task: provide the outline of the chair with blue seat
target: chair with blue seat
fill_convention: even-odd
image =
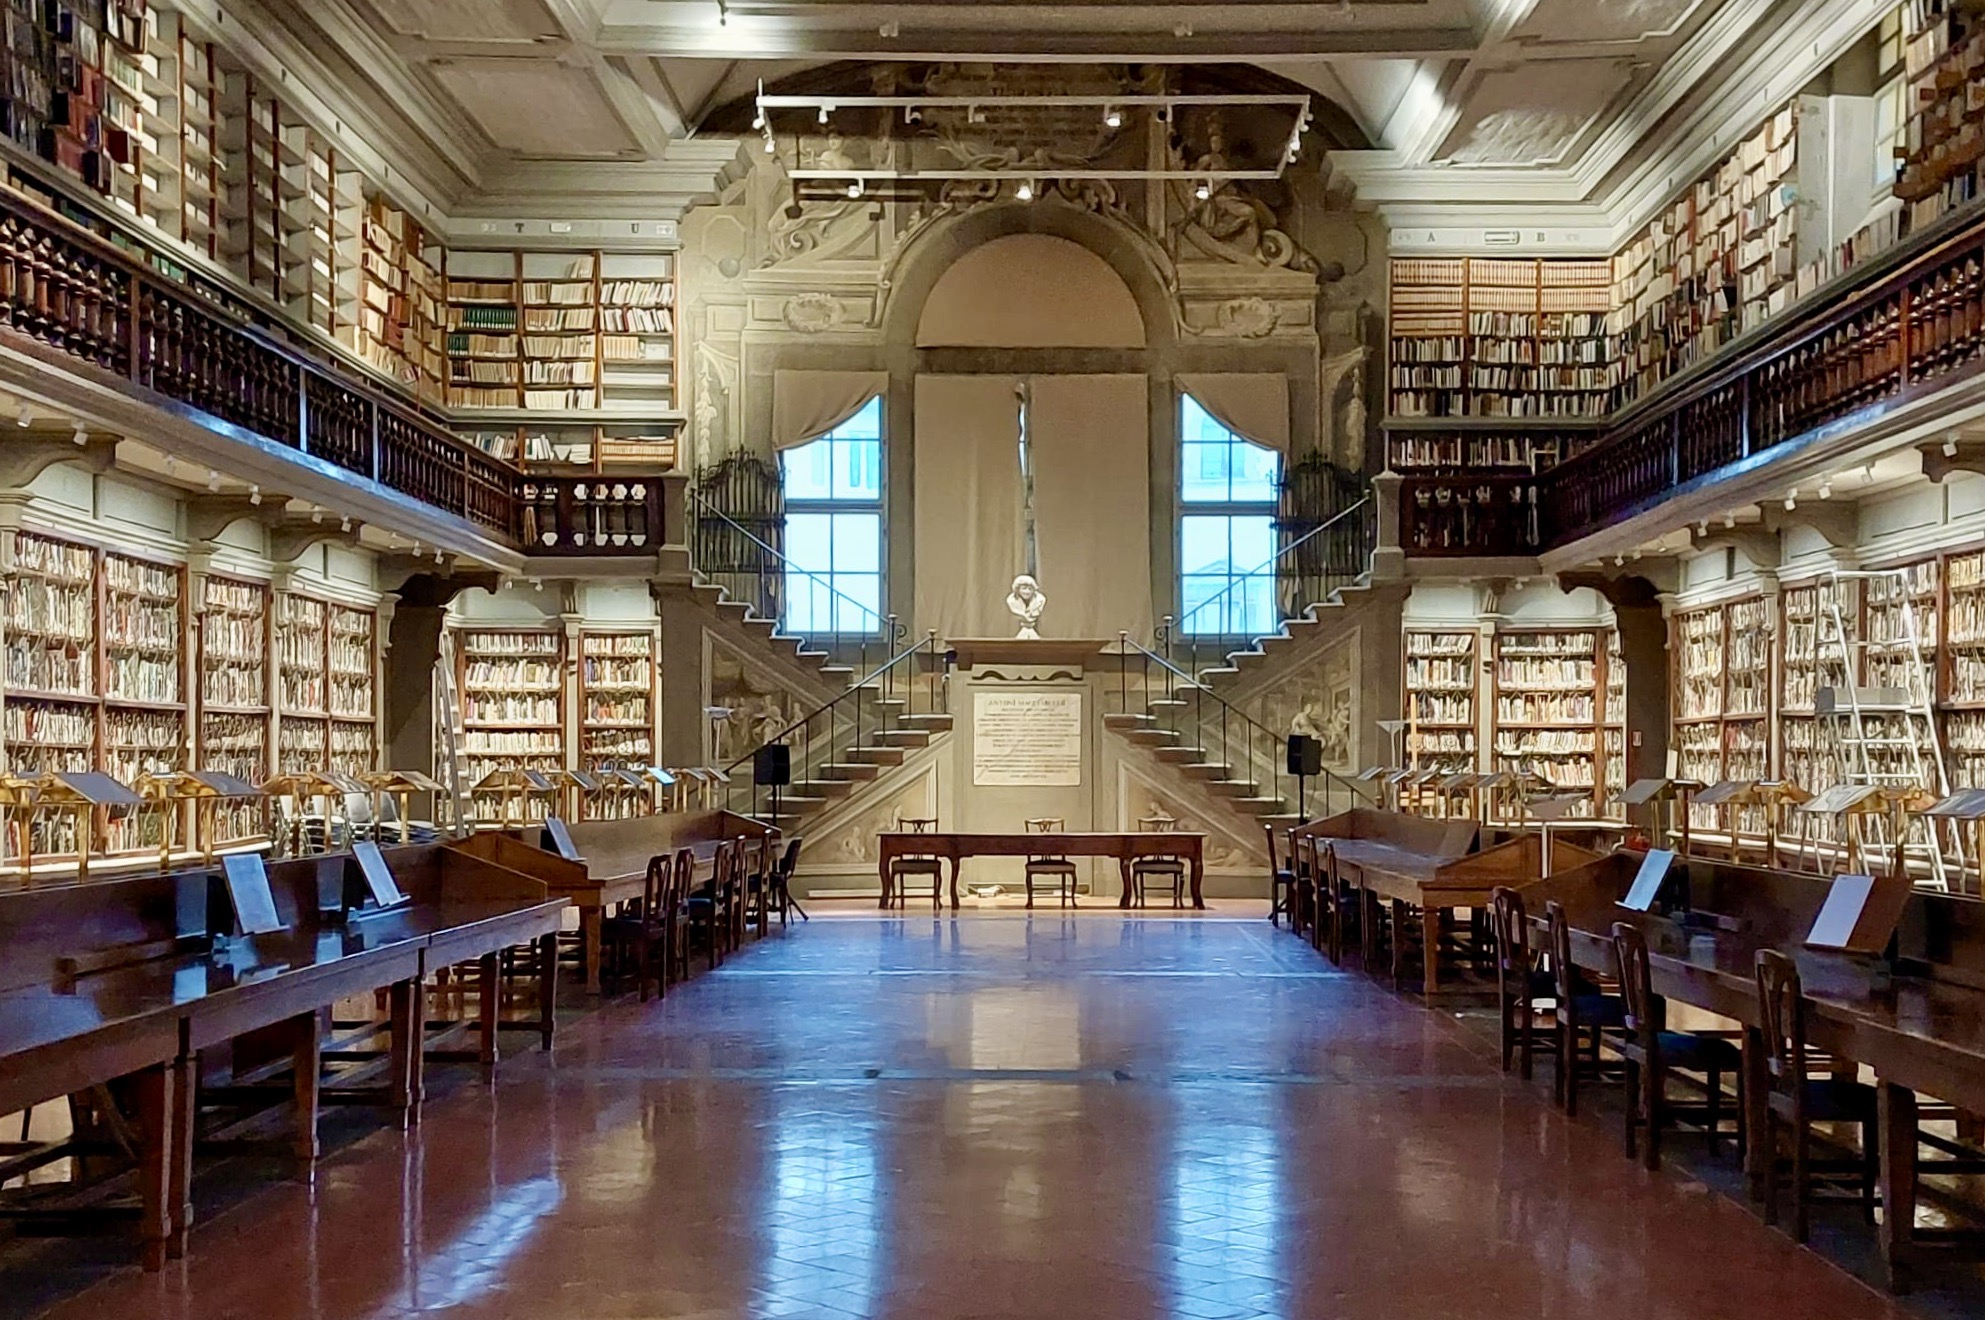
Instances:
[[[1644,934],[1635,926],[1621,921],[1611,927],[1624,1013],[1623,1034],[1618,1047],[1626,1066],[1625,1148],[1629,1158],[1639,1154],[1650,1171],[1659,1167],[1661,1135],[1668,1120],[1690,1114],[1699,1117],[1713,1154],[1720,1139],[1724,1075],[1737,1078],[1737,1135],[1740,1150],[1744,1142],[1742,1054],[1738,1047],[1722,1035],[1666,1030],[1662,1003],[1653,993],[1650,961]],[[1706,1098],[1701,1106],[1672,1106],[1665,1095],[1670,1071],[1703,1076]]]
[[[1557,1062],[1554,1090],[1558,1102],[1568,1116],[1576,1116],[1580,1076],[1603,1077],[1600,1053],[1601,1042],[1609,1032],[1616,1036],[1624,1028],[1625,1006],[1619,995],[1607,993],[1578,971],[1571,957],[1571,927],[1563,905],[1554,900],[1546,904],[1552,970]]]
[[[1769,1088],[1763,1112],[1764,1215],[1767,1223],[1777,1223],[1781,1128],[1790,1128],[1792,1143],[1793,1237],[1803,1244],[1808,1238],[1808,1209],[1818,1184],[1856,1182],[1865,1218],[1873,1223],[1879,1174],[1880,1128],[1876,1088],[1851,1078],[1809,1076],[1802,980],[1793,959],[1780,952],[1764,948],[1754,955],[1761,1024],[1766,1044],[1766,1078]],[[1859,1159],[1815,1161],[1809,1148],[1814,1124],[1858,1125],[1862,1131]]]
[[[1270,923],[1279,927],[1281,917],[1287,915],[1290,919],[1291,929],[1301,933],[1301,926],[1296,901],[1296,891],[1298,880],[1294,839],[1291,840],[1291,855],[1286,866],[1279,854],[1276,837],[1276,826],[1272,823],[1264,823],[1270,884]]]
[[[1525,904],[1518,890],[1499,885],[1491,892],[1491,928],[1496,950],[1496,970],[1500,1017],[1500,1055],[1502,1071],[1509,1072],[1514,1059],[1524,1080],[1533,1077],[1533,1054],[1538,1044],[1549,1045],[1556,1028],[1538,1026],[1537,1000],[1555,1000],[1556,988],[1553,975],[1542,967],[1538,951],[1531,947],[1529,925]]]

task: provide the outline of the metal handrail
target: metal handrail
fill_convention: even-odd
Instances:
[[[1127,632],[1120,632],[1120,700],[1129,714],[1128,659],[1133,653],[1144,658],[1147,670],[1154,661],[1166,681],[1164,691],[1167,698],[1175,698],[1182,687],[1194,693],[1194,700],[1200,707],[1193,722],[1201,738],[1207,735],[1207,715],[1203,705],[1210,700],[1217,708],[1222,754],[1227,751],[1227,728],[1230,722],[1239,724],[1249,745],[1243,748],[1250,764],[1234,769],[1253,772],[1252,740],[1259,735],[1267,746],[1266,760],[1272,787],[1280,798],[1286,770],[1280,769],[1274,753],[1286,746],[1286,735],[1275,733],[1163,656],[1131,639]],[[1327,802],[1332,792],[1341,790],[1351,802],[1366,795],[1358,785],[1326,769],[1314,777],[1321,781]],[[1145,685],[1146,714],[1150,714],[1151,689],[1148,680]],[[1296,803],[1299,813],[1306,804]]]
[[[1243,584],[1251,581],[1277,565],[1289,554],[1372,504],[1372,497],[1368,494],[1353,504],[1339,511],[1323,523],[1281,548],[1267,560],[1232,581],[1228,587],[1177,618],[1174,622],[1180,631],[1189,631],[1184,627],[1188,621],[1201,611],[1214,605]],[[1303,602],[1303,608],[1316,602]]]
[[[697,504],[778,561],[784,572],[800,575],[821,586],[832,596],[876,620],[878,624],[886,623],[890,617],[847,596],[818,575],[795,564],[778,549],[763,540],[711,503],[699,492],[691,492]]]

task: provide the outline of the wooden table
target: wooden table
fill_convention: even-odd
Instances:
[[[1106,857],[1118,860],[1122,885],[1119,907],[1131,906],[1131,865],[1135,859],[1157,857],[1177,857],[1188,864],[1192,908],[1203,909],[1203,834],[1179,832],[963,833],[882,832],[878,836],[880,847],[878,869],[882,889],[881,908],[890,908],[893,898],[892,862],[904,857],[936,857],[949,862],[950,907],[959,909],[959,874],[961,859],[971,856],[1014,857]]]
[[[1807,1001],[1807,1035],[1812,1046],[1872,1068],[1877,1078],[1881,1120],[1881,1252],[1893,1283],[1906,1268],[1919,1233],[1915,1226],[1918,1091],[1974,1112],[1985,1111],[1985,902],[1926,892],[1913,894],[1898,932],[1897,974],[1881,989],[1869,960],[1804,948],[1803,938],[1828,891],[1827,878],[1687,857],[1693,910],[1723,917],[1722,922],[1691,925],[1618,907],[1643,854],[1622,852],[1523,888],[1526,907],[1537,930],[1547,930],[1543,904],[1552,899],[1562,903],[1572,930],[1572,962],[1605,975],[1617,971],[1610,929],[1618,921],[1639,927],[1648,942],[1654,992],[1743,1024],[1749,1130],[1762,1133],[1766,1057],[1755,977],[1755,953],[1766,947],[1790,954],[1798,964]],[[1753,1139],[1746,1167],[1754,1194],[1763,1186],[1762,1144]]]
[[[1332,851],[1339,877],[1359,892],[1394,906],[1393,960],[1395,976],[1401,975],[1403,934],[1397,927],[1417,909],[1421,926],[1423,995],[1428,1001],[1479,991],[1442,984],[1439,953],[1442,932],[1456,910],[1486,910],[1493,889],[1543,876],[1542,841],[1536,831],[1499,832],[1486,847],[1478,846],[1484,829],[1472,821],[1431,819],[1373,809],[1357,808],[1291,831],[1314,838],[1320,853],[1326,843]],[[1550,841],[1556,870],[1591,860],[1597,855],[1554,834]]]
[[[717,848],[742,835],[754,841],[773,829],[766,823],[727,811],[709,810],[658,814],[621,820],[568,823],[568,830],[582,857],[575,862],[548,851],[549,841],[539,842],[540,828],[482,833],[462,842],[465,848],[499,864],[524,871],[545,884],[549,894],[566,899],[578,910],[586,992],[600,994],[601,933],[606,912],[622,903],[643,898],[647,868],[651,859],[689,846],[702,870],[712,866]]]
[[[526,877],[438,844],[384,852],[409,902],[384,911],[353,907],[355,867],[344,854],[270,864],[270,890],[286,929],[257,936],[228,936],[232,921],[204,869],[0,893],[0,1112],[12,1112],[134,1076],[138,1111],[139,1236],[147,1269],[183,1253],[191,1216],[192,1158],[201,1051],[274,1032],[289,1056],[296,1110],[292,1153],[306,1166],[316,1158],[325,1010],[344,999],[389,991],[390,1071],[380,1101],[418,1122],[426,1028],[423,982],[430,970],[475,959],[483,977],[479,1059],[496,1062],[497,954],[511,945],[536,941],[541,954],[540,1033],[548,1047],[553,1027],[552,945],[564,905]]]

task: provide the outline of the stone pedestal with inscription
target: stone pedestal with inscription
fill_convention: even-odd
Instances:
[[[956,719],[953,743],[953,813],[940,828],[974,832],[1020,833],[1029,819],[1060,818],[1070,832],[1117,828],[1097,794],[1105,687],[1116,680],[1116,660],[1101,639],[953,639],[957,667],[950,707]],[[1017,891],[1024,886],[1024,862],[1018,858],[982,858],[966,861],[960,885],[997,883]],[[1115,898],[1119,881],[1115,863],[1077,859],[1078,872],[1088,893]]]

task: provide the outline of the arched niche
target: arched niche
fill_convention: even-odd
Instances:
[[[1111,265],[1087,247],[1068,238],[1042,233],[1014,233],[991,239],[966,251],[938,277],[923,305],[914,340],[916,347],[1055,348],[1144,349],[1147,341],[1143,317],[1131,289]]]

